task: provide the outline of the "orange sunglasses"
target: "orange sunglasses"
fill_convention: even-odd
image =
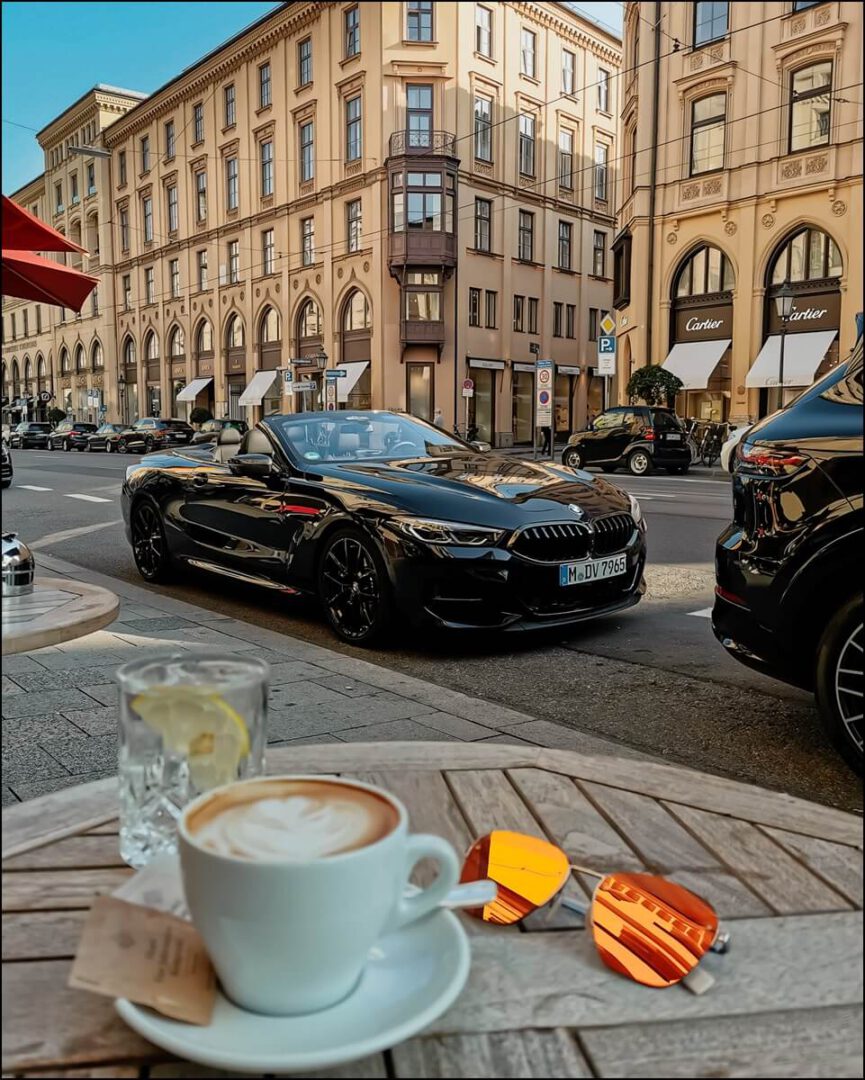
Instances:
[[[657,875],[619,872],[604,874],[571,863],[563,850],[544,839],[498,829],[476,841],[467,854],[460,879],[463,884],[488,879],[497,884],[497,897],[482,907],[467,909],[467,914],[497,925],[514,925],[560,896],[573,870],[599,879],[589,904],[561,897],[562,905],[585,916],[602,961],[611,969],[649,987],[663,988],[688,978],[707,951],[727,952],[730,934],[719,930],[718,915],[706,901],[679,885]],[[708,988],[713,980],[707,974],[701,982],[686,984],[697,994]]]

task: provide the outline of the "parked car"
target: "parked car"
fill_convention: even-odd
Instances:
[[[11,430],[9,440],[10,448],[17,449],[39,448],[43,449],[48,446],[48,441],[51,431],[51,424],[39,422],[20,422]]]
[[[87,446],[89,436],[98,429],[95,423],[67,420],[60,423],[51,433],[48,440],[48,450],[55,450],[60,449],[70,452],[73,448],[79,451],[84,451]]]
[[[722,446],[720,454],[720,462],[721,468],[728,472],[732,473],[735,466],[735,450],[741,440],[750,429],[751,425],[746,424],[731,429],[729,436]]]
[[[141,436],[141,448],[148,453],[156,449],[161,449],[189,444],[194,433],[194,429],[184,420],[173,418],[164,419],[160,418],[146,417],[135,421],[132,425],[133,431]],[[127,439],[127,447],[131,440]]]
[[[221,418],[207,421],[201,425],[200,429],[194,433],[190,443],[194,445],[209,443],[215,443],[220,432],[227,428],[235,429],[243,435],[248,429],[248,425],[245,421],[228,418]]]
[[[128,425],[107,423],[102,425],[88,437],[86,448],[89,452],[103,450],[107,452],[116,452],[118,448],[118,441],[122,435],[132,430]]]
[[[668,472],[683,474],[688,471],[692,458],[685,425],[672,409],[637,405],[610,408],[596,418],[587,429],[571,435],[562,456],[563,463],[571,468],[582,469],[589,465],[598,465],[607,473],[625,466],[633,475],[645,475],[657,467],[664,467]]]
[[[716,596],[712,619],[715,635],[733,657],[774,677],[814,692],[822,721],[839,750],[856,769],[862,768],[863,612],[861,561],[863,530],[863,356],[861,337],[854,353],[786,407],[752,427],[738,446],[733,482],[733,521],[718,538],[716,553]]]
[[[0,457],[0,480],[2,480],[2,488],[5,489],[11,485],[13,478],[13,469],[10,451],[4,440],[0,446],[2,449],[2,457]]]
[[[601,478],[483,452],[424,421],[387,410],[270,415],[242,437],[232,428],[222,431],[211,457],[195,458],[180,450],[150,456],[128,469],[121,497],[127,534],[140,575],[149,582],[167,581],[178,563],[284,592],[317,595],[333,630],[345,640],[361,646],[409,624],[440,628],[506,631],[569,625],[636,605],[644,591],[645,527],[638,501]]]

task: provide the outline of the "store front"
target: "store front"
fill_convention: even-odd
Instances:
[[[211,323],[205,318],[196,329],[194,341],[194,378],[190,386],[197,384],[195,391],[191,396],[187,393],[188,389],[184,391],[185,397],[191,404],[191,408],[198,407],[205,408],[213,414],[215,409],[215,359],[213,345],[213,335]]]
[[[682,380],[683,389],[675,401],[679,415],[703,421],[723,422],[728,418],[731,395],[731,345],[733,334],[733,272],[729,259],[717,248],[707,245],[699,248],[686,259],[674,278],[670,328],[670,350],[662,366]]]
[[[132,338],[128,337],[124,342],[122,348],[122,368],[123,380],[118,387],[121,421],[127,424],[132,424],[139,416],[138,373],[135,344]]]
[[[228,405],[227,414],[231,419],[240,420],[246,420],[246,415],[245,407],[240,405],[240,399],[246,384],[245,376],[239,376],[235,375],[228,377],[227,383],[228,397]]]
[[[474,383],[474,394],[469,400],[468,426],[470,431],[475,430],[474,439],[497,445],[496,416],[497,374],[504,371],[505,365],[503,361],[469,358],[470,376]]]
[[[326,360],[323,348],[323,324],[321,311],[317,303],[311,298],[304,301],[298,312],[295,331],[296,349],[294,355],[304,362],[295,366],[294,377],[294,389],[295,395],[294,410],[299,412],[320,411],[324,408],[324,375],[323,366]]]
[[[150,331],[145,338],[145,364],[146,388],[145,405],[146,411],[144,415],[154,417],[162,417],[162,400],[160,370],[159,345],[155,332]]]
[[[532,445],[534,440],[535,410],[535,364],[514,363],[512,369],[512,429],[514,445]]]
[[[410,362],[405,364],[406,374],[406,407],[409,414],[424,420],[432,421],[434,416],[434,364]]]
[[[369,303],[364,293],[355,288],[348,296],[343,306],[341,322],[340,359],[339,368],[346,371],[346,375],[337,380],[337,401],[340,409],[370,409],[372,405],[371,364],[371,345],[372,323]]]
[[[577,393],[580,374],[580,368],[576,366],[556,365],[554,401],[555,430],[557,438],[565,438],[576,429],[577,405]]]
[[[587,408],[584,428],[604,411],[604,386],[605,378],[596,374],[596,369],[589,366],[587,374]]]

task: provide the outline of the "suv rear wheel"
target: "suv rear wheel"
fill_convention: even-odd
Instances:
[[[863,628],[863,602],[860,596],[851,599],[839,610],[828,624],[818,645],[815,694],[822,720],[836,747],[855,770],[861,773],[863,764],[863,648],[865,644],[865,632]]]
[[[634,475],[645,475],[651,472],[652,468],[652,460],[650,455],[645,449],[639,448],[634,450],[628,455],[627,462],[629,471]]]

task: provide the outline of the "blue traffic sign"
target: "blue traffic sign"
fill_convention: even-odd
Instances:
[[[604,355],[615,355],[616,351],[616,340],[615,336],[600,336],[597,341],[597,351],[599,356]]]
[[[326,378],[330,379],[346,377],[348,372],[344,369],[327,369],[325,373]]]

